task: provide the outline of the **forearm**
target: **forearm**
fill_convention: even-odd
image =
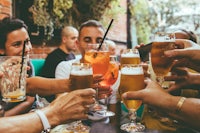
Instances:
[[[38,115],[34,112],[26,114],[16,116],[8,117],[4,117],[0,118],[0,132],[17,133],[15,132],[26,133],[37,133],[41,132],[44,128],[42,123]],[[48,108],[42,109],[42,110],[46,116],[48,120],[51,127],[55,127],[56,125],[60,124],[60,121],[56,118],[54,114],[56,113],[51,110],[50,111],[50,107],[46,107]]]
[[[185,124],[198,130],[200,130],[200,123],[197,121],[200,121],[200,103],[199,99],[191,98],[187,98],[183,103],[179,111],[177,113],[177,107],[178,101],[179,101],[181,97],[178,97],[172,96],[171,100],[168,102],[167,103],[169,104],[165,104],[165,105],[167,109],[166,109],[170,116],[171,116],[179,121],[184,122]],[[163,108],[165,108],[164,106],[163,104]]]
[[[24,133],[38,133],[42,131],[43,127],[42,123],[41,123],[40,119],[37,115],[36,113],[28,113],[30,114],[16,116],[10,117],[4,117],[0,118],[0,132],[17,133],[17,132]]]
[[[11,116],[18,115],[29,112],[31,108],[34,101],[34,97],[27,97],[29,98],[25,101],[19,104],[13,108],[7,111],[5,111],[5,116]]]
[[[27,78],[27,93],[30,94],[38,94],[44,96],[55,94],[61,93],[64,92],[68,92],[70,91],[69,86],[70,83],[68,79],[54,79],[38,77],[30,77],[32,78]]]

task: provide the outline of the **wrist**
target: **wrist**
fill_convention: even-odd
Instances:
[[[58,117],[57,118],[55,114],[57,113],[53,113],[55,112],[51,110],[49,105],[48,107],[47,107],[43,109],[42,110],[46,116],[48,120],[50,125],[52,126],[50,127],[54,127],[60,124]]]
[[[50,133],[51,127],[51,126],[46,116],[43,112],[44,111],[38,110],[35,111],[35,112],[38,116],[39,117],[41,122],[43,126],[43,130],[42,133]]]

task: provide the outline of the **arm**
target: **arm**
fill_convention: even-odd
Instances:
[[[47,95],[56,94],[64,92],[66,92],[70,91],[69,87],[70,81],[67,79],[54,79],[38,77],[29,77],[31,78],[27,78],[27,93],[30,94],[37,94],[45,96]]]
[[[65,94],[61,95],[48,106],[42,110],[46,116],[51,126],[51,127],[55,127],[57,125],[77,120],[83,119],[87,119],[89,117],[88,116],[85,112],[89,111],[88,110],[87,106],[89,106],[94,103],[94,100],[93,95],[95,95],[95,91],[92,89],[83,89],[85,90],[80,90],[74,91],[68,94]],[[4,117],[0,118],[0,124],[1,124],[0,128],[0,132],[5,132],[14,133],[18,132],[23,133],[38,133],[42,131],[43,130],[43,126],[40,119],[37,115],[36,113],[28,113],[28,114],[10,117]]]
[[[26,100],[17,105],[13,108],[7,111],[5,111],[5,115],[3,116],[10,116],[22,114],[29,112],[33,103],[35,98],[34,97],[26,96]]]
[[[176,119],[180,121],[184,122],[191,127],[195,128],[198,130],[200,130],[200,123],[196,121],[200,121],[200,101],[199,99],[191,98],[187,98],[183,103],[182,107],[181,107],[179,112],[177,112],[178,106],[177,108],[178,101],[179,103],[180,97],[178,96],[173,96],[168,93],[163,89],[156,83],[149,80],[147,81],[147,85],[145,89],[140,91],[128,92],[124,94],[123,93],[123,98],[127,99],[131,99],[142,100],[144,104],[145,103],[155,108],[163,111],[174,117]]]

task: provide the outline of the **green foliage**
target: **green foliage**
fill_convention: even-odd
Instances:
[[[184,11],[185,8],[189,8],[197,10],[199,7],[199,0],[191,0],[193,1],[187,0],[137,0],[130,0],[130,4],[129,7],[131,14],[132,18],[132,22],[135,26],[137,30],[137,34],[138,40],[139,43],[143,42],[144,43],[148,43],[149,41],[149,36],[154,33],[158,31],[163,31],[172,30],[169,28],[173,26],[175,27],[183,23],[190,23],[194,28],[195,26],[194,30],[197,30],[200,26],[200,16],[198,15],[187,14],[187,15],[184,14],[180,11]]]
[[[123,13],[123,9],[120,6],[120,0],[34,0],[34,4],[30,7],[29,11],[33,13],[33,18],[34,24],[39,25],[37,26],[42,26],[49,29],[49,33],[46,33],[47,39],[51,39],[51,36],[53,32],[54,28],[60,28],[64,26],[65,25],[72,25],[77,28],[81,25],[80,24],[90,19],[95,19],[100,21],[107,26],[108,18],[110,22],[111,17],[112,18],[116,18],[118,14]]]

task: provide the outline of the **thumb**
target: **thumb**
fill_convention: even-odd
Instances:
[[[131,91],[127,92],[122,95],[122,98],[128,100],[141,100],[141,98],[140,94],[142,90],[140,91]]]

